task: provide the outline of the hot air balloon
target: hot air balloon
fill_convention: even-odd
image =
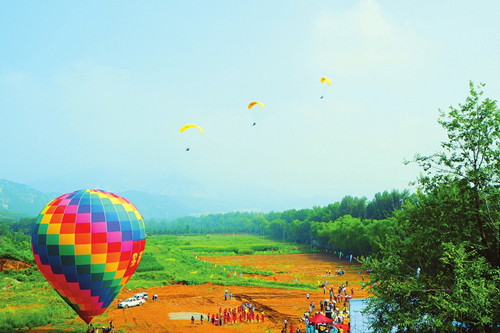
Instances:
[[[145,247],[145,228],[143,219],[135,206],[126,199],[118,195],[100,190],[88,189],[65,194],[51,201],[40,213],[33,227],[31,242],[33,255],[39,270],[63,299],[87,324],[91,322],[92,318],[105,312],[108,307],[131,277],[140,263]]]
[[[322,83],[326,82],[329,86],[331,83],[331,79],[324,77],[321,78],[321,83]]]

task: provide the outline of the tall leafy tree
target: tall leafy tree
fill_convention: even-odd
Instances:
[[[402,205],[409,196],[409,190],[404,190],[402,193],[395,189],[393,189],[390,193],[387,191],[376,193],[373,200],[368,203],[366,209],[366,218],[379,220],[387,218],[391,216],[393,211],[401,209]]]
[[[500,267],[500,251],[498,215],[495,216],[497,223],[493,222],[492,213],[488,205],[488,201],[498,201],[498,189],[500,185],[500,113],[495,100],[487,99],[480,101],[483,91],[477,92],[472,82],[470,82],[470,95],[464,104],[459,104],[460,110],[450,106],[450,111],[447,118],[444,112],[440,111],[441,118],[438,122],[448,131],[448,141],[441,144],[445,151],[428,156],[417,155],[415,159],[424,169],[427,173],[426,177],[422,177],[421,183],[427,189],[454,181],[459,183],[464,196],[470,196],[474,203],[469,212],[471,225],[479,232],[482,247],[481,251],[495,267]],[[485,84],[481,84],[478,88],[482,88]]]
[[[470,96],[458,108],[450,107],[448,114],[441,111],[439,122],[448,133],[448,140],[441,144],[443,151],[428,156],[416,155],[414,161],[422,167],[424,172],[418,180],[418,192],[396,215],[400,232],[381,247],[382,259],[371,262],[374,299],[370,299],[367,311],[373,316],[372,328],[377,332],[389,332],[395,327],[398,331],[417,332],[452,332],[456,331],[473,332],[500,332],[500,206],[499,202],[500,142],[500,112],[495,101],[487,98],[482,101],[482,91],[478,91],[470,81]]]

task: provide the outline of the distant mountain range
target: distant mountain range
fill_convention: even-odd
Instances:
[[[54,198],[54,196],[37,190],[29,186],[0,179],[0,215],[3,213],[10,216],[14,213],[17,213],[29,215],[38,215],[43,208]]]
[[[226,190],[221,194],[207,189],[201,184],[177,174],[147,182],[127,174],[120,179],[114,173],[109,173],[104,170],[99,173],[94,171],[88,174],[70,174],[56,178],[50,178],[30,183],[30,186],[0,179],[0,217],[18,218],[28,215],[37,216],[50,201],[59,195],[84,188],[94,188],[112,192],[120,195],[133,202],[146,220],[151,218],[172,220],[184,216],[196,216],[209,213],[224,213],[234,211],[253,211],[257,212],[278,211],[295,208],[302,208],[325,205],[331,202],[322,197],[298,198],[278,193],[270,190],[250,188]]]

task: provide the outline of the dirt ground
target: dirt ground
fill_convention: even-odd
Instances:
[[[18,260],[6,259],[0,259],[0,272],[2,272],[9,269],[10,270],[16,270],[16,271],[24,269],[30,268],[33,266],[23,261]]]
[[[320,300],[330,297],[327,290],[325,295],[320,287],[315,291],[291,290],[255,287],[221,286],[208,283],[203,285],[191,286],[180,284],[146,289],[124,290],[117,298],[125,299],[138,292],[147,291],[150,299],[143,306],[126,309],[118,309],[115,304],[107,310],[108,321],[102,323],[95,317],[93,324],[106,327],[111,319],[117,329],[122,329],[126,332],[187,332],[191,331],[208,332],[247,332],[251,333],[274,332],[281,332],[284,319],[304,331],[305,325],[299,319],[309,307],[309,301],[314,300],[318,310]],[[366,298],[368,293],[361,290],[362,280],[361,276],[365,275],[365,283],[368,282],[367,274],[362,272],[359,264],[327,254],[290,254],[286,255],[263,255],[219,257],[202,258],[223,265],[228,265],[232,262],[242,266],[251,266],[260,270],[287,271],[276,275],[278,281],[294,281],[296,277],[300,283],[323,284],[326,280],[336,288],[341,284],[349,281],[348,291],[354,288],[353,298]],[[217,313],[220,308],[235,308],[243,303],[252,303],[259,312],[265,311],[265,323],[246,323],[224,326],[214,326],[205,322],[201,325],[199,315],[195,317],[195,325],[191,325],[190,314],[203,313],[206,321],[207,314]],[[333,276],[333,272],[342,267],[345,271],[345,276]],[[232,293],[232,300],[224,300],[225,289]],[[260,278],[274,281],[273,276],[259,276]],[[158,302],[153,301],[152,297],[155,292],[158,296]],[[170,318],[169,313],[174,317],[184,317],[184,320]],[[326,270],[332,270],[331,276],[327,275]],[[310,300],[306,298],[306,293],[310,293]]]

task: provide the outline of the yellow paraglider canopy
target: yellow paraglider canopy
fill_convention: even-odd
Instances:
[[[248,109],[252,109],[252,107],[258,104],[259,105],[263,108],[261,109],[264,109],[264,104],[260,102],[254,101],[255,102],[251,102],[248,106]]]
[[[324,77],[321,78],[321,83],[324,83],[326,80],[326,82],[329,86],[331,83],[331,79]]]
[[[181,134],[182,133],[186,130],[190,128],[197,128],[203,135],[203,129],[200,127],[196,125],[192,124],[186,124],[188,125],[184,125],[180,130]]]

